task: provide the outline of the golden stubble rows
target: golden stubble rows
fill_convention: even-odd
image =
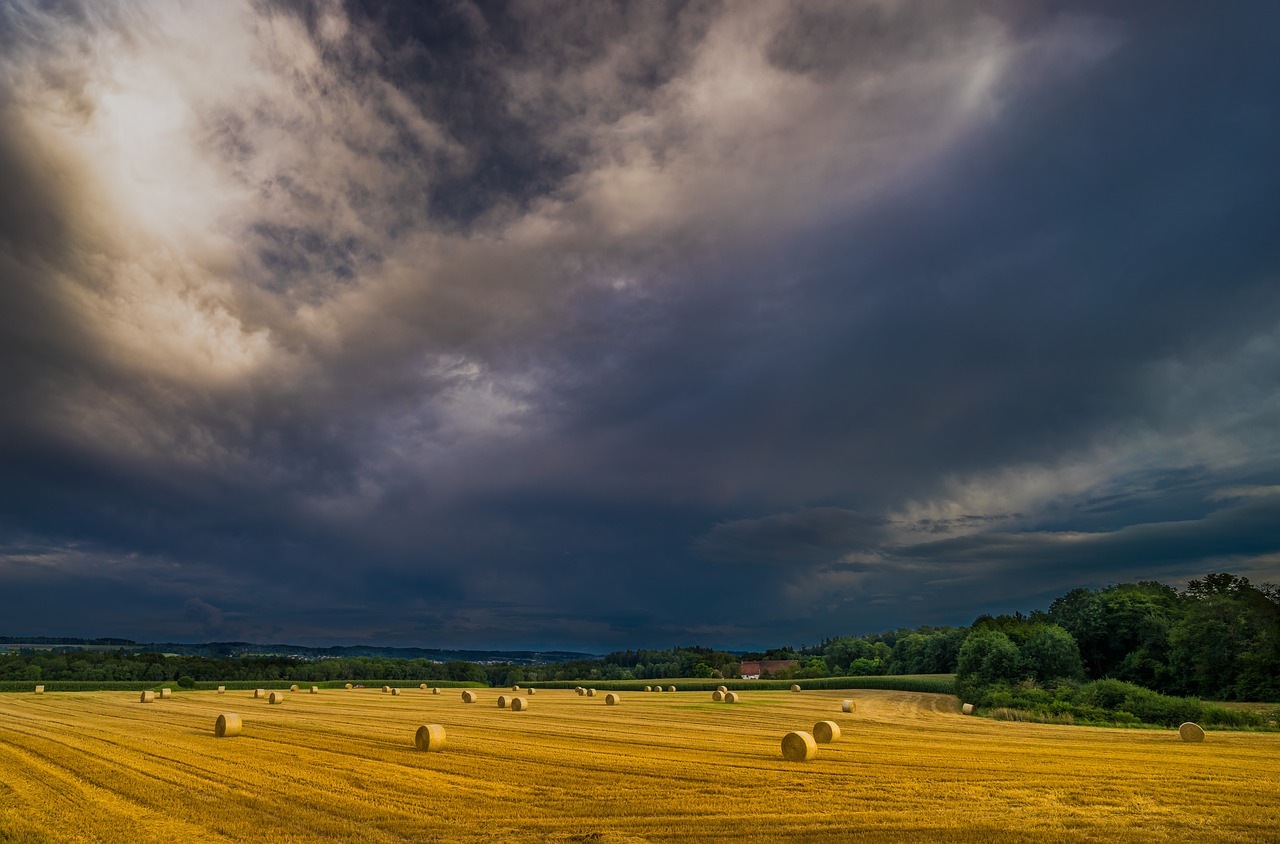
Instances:
[[[618,707],[565,690],[540,690],[525,713],[496,708],[497,690],[481,690],[479,703],[464,704],[457,689],[435,696],[415,688],[393,697],[375,689],[323,690],[319,695],[290,694],[282,706],[251,699],[251,692],[177,692],[170,701],[142,704],[135,693],[0,694],[0,841],[117,841],[136,836],[180,836],[192,841],[237,841],[266,836],[275,842],[483,841],[514,835],[529,840],[621,842],[658,841],[994,840],[1273,841],[1280,824],[1280,735],[1212,732],[1204,744],[1183,744],[1174,731],[1120,730],[997,722],[961,716],[955,697],[889,691],[748,692],[739,704],[714,703],[705,692],[624,693]],[[818,719],[838,722],[843,736],[805,764],[784,761],[779,742],[788,730],[810,730]],[[416,751],[413,733],[426,722],[445,726],[448,746],[439,754]],[[244,717],[242,736],[215,739],[213,722],[224,711]],[[851,696],[857,704],[853,713],[841,713],[840,701]]]

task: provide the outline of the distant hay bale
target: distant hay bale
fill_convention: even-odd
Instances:
[[[578,696],[585,696],[586,692],[585,688],[581,687],[577,687],[575,690]]]
[[[718,691],[722,693],[722,694],[728,691],[727,687],[723,685],[720,685],[716,687],[716,691]]]
[[[732,691],[724,693],[724,702],[732,704],[737,703],[740,699],[738,694]]]
[[[263,689],[255,689],[254,693],[253,695],[254,699],[262,699],[266,697],[266,691]]]
[[[972,703],[964,703],[962,706],[962,714],[969,715],[973,715],[975,708]]]
[[[419,727],[415,735],[415,747],[421,751],[439,751],[445,747],[446,737],[444,726],[437,724],[428,724]]]
[[[155,699],[155,692],[150,690],[141,692],[140,702],[145,703],[152,703]]]
[[[426,691],[428,688],[427,684],[423,683],[421,684],[420,685],[420,689]]]
[[[166,700],[172,698],[172,688],[162,688],[159,697]]]
[[[34,691],[35,694],[45,694],[45,685],[36,685]]]
[[[647,684],[644,688],[645,693],[646,692],[652,692],[652,686]]]
[[[385,684],[382,688],[382,693],[386,694],[391,692],[391,687]]]
[[[296,684],[292,684],[290,687],[290,691],[295,693],[299,691],[299,686]]]
[[[596,691],[593,687],[586,690],[586,694],[588,697],[592,697],[596,696]]]
[[[218,686],[217,689],[217,694],[225,694],[226,688],[225,686]]]
[[[667,687],[667,691],[670,692],[676,692],[677,690],[676,686],[672,685]]]
[[[663,691],[663,687],[661,685],[657,685],[659,686],[654,687],[654,691],[659,693]]]
[[[721,690],[717,690],[712,693],[712,700],[716,702],[720,702],[724,700],[725,693],[720,691]]]
[[[460,694],[464,703],[474,703],[477,698],[475,693],[469,690],[465,690]]]
[[[615,706],[620,702],[620,698],[618,694],[610,693],[605,696],[605,701],[606,705],[611,706]]]
[[[347,683],[343,686],[345,690],[352,690],[353,688],[353,684],[351,683]]]
[[[497,707],[501,709],[507,707],[509,699],[506,695],[500,695],[497,699]]]
[[[430,692],[434,695],[439,695],[441,690],[437,687],[433,687]]]
[[[532,688],[530,688],[526,690],[528,695],[532,695],[536,694],[536,689]]]
[[[1205,737],[1205,731],[1198,725],[1192,722],[1185,722],[1179,726],[1179,734],[1183,742],[1203,742]]]
[[[829,720],[825,720],[815,723],[812,733],[814,740],[819,743],[830,743],[840,739],[841,735],[841,731],[838,724]]]
[[[801,687],[797,684],[793,684],[790,690],[793,692],[799,692],[801,691]]]
[[[521,691],[521,687],[518,685],[513,685],[512,690],[516,692]]]
[[[528,710],[528,703],[525,697],[516,696],[511,699],[510,709],[517,712]]]
[[[856,706],[853,700],[849,699],[842,700],[841,708],[842,712],[850,713],[855,712]]]
[[[397,687],[393,687],[390,692],[393,696],[397,696],[400,695],[401,690]]]
[[[272,691],[268,699],[269,704],[274,705],[282,704],[285,699],[284,692]]]
[[[310,694],[317,694],[320,692],[319,691],[318,687],[313,685],[310,689]]]
[[[239,714],[220,714],[216,719],[214,731],[216,737],[232,737],[240,735],[242,730],[242,720]]]
[[[807,732],[799,731],[793,731],[786,734],[782,740],[781,745],[782,753],[785,759],[795,762],[812,760],[817,755],[817,747],[814,737]]]

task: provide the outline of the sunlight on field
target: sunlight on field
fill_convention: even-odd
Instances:
[[[0,694],[0,841],[240,840],[393,842],[493,840],[627,842],[657,841],[998,840],[1274,841],[1280,818],[1274,783],[1280,779],[1280,735],[1212,732],[1202,745],[1183,744],[1174,731],[1120,730],[995,722],[961,716],[951,696],[885,691],[747,692],[739,705],[713,703],[709,692],[625,693],[617,707],[564,690],[540,689],[524,713],[496,708],[497,690],[480,690],[479,702],[465,705],[456,689],[435,696],[415,688],[393,697],[373,688],[290,694],[275,707],[244,692],[176,692],[172,700],[141,704],[137,693]],[[844,736],[806,764],[783,761],[779,744],[784,732],[836,720]],[[445,725],[446,750],[425,754],[413,746],[419,724]],[[215,739],[214,720],[223,712],[243,716],[242,736]],[[855,699],[856,712],[840,712],[843,698]]]

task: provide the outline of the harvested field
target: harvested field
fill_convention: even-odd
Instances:
[[[285,707],[246,697],[239,702],[244,731],[233,741],[217,740],[210,727],[228,702],[213,691],[179,693],[162,708],[140,705],[137,692],[0,695],[0,841],[111,841],[160,837],[195,841],[356,842],[534,840],[620,842],[909,841],[1273,841],[1280,819],[1273,783],[1280,779],[1280,735],[1210,732],[1203,743],[1184,743],[1175,730],[1121,730],[1005,722],[963,716],[951,695],[859,690],[855,715],[840,712],[848,691],[757,691],[732,708],[712,702],[704,691],[629,697],[625,707],[606,707],[568,690],[543,690],[536,707],[516,718],[493,706],[469,706],[453,695],[416,697],[412,708],[374,688],[334,695],[294,696]],[[809,730],[818,719],[838,722],[843,740],[821,746],[813,760],[798,765],[783,760],[779,742],[789,730]],[[440,752],[420,753],[413,734],[425,722],[444,726],[449,742]],[[769,823],[740,808],[744,800],[769,807]]]

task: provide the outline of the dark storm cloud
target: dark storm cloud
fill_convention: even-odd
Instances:
[[[1280,169],[1273,8],[1257,3],[1225,15],[1200,9],[1006,4],[522,3],[40,4],[0,0],[0,391],[0,579],[22,632],[65,633],[73,610],[95,634],[208,637],[216,627],[250,638],[595,648],[685,642],[762,645],[897,624],[964,621],[987,608],[1015,609],[1109,575],[1180,579],[1227,561],[1263,581],[1279,570],[1265,496],[1214,498],[1215,490],[1277,484],[1280,377]]]

